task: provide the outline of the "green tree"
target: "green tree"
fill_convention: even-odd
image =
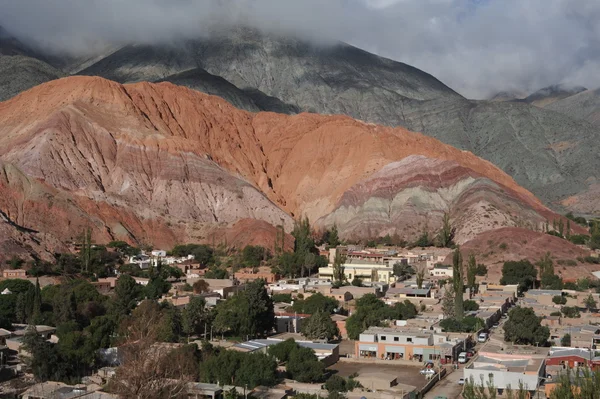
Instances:
[[[467,311],[475,311],[479,310],[479,306],[476,301],[471,300],[467,300],[465,301],[464,302],[464,310]]]
[[[330,341],[339,336],[340,334],[337,326],[331,318],[329,313],[322,311],[318,311],[302,323],[302,334],[312,340],[323,340]]]
[[[567,303],[567,298],[561,295],[557,295],[552,298],[553,303],[563,305]]]
[[[442,228],[438,234],[438,241],[440,246],[449,248],[454,244],[453,241],[455,234],[456,229],[451,226],[449,213],[445,212],[443,216],[442,224]]]
[[[79,253],[80,258],[82,267],[84,272],[88,272],[90,268],[92,257],[92,247],[91,228],[87,227],[82,234],[81,243],[81,247]]]
[[[424,231],[414,244],[415,247],[423,247],[421,248],[432,246],[432,244],[433,244],[428,232]]]
[[[469,288],[470,296],[472,296],[476,289],[476,285],[477,267],[478,269],[475,256],[472,252],[469,256],[467,267],[467,288]]]
[[[442,313],[444,316],[444,318],[455,318],[455,308],[454,291],[452,285],[447,285],[444,292],[442,299]]]
[[[509,261],[504,263],[502,270],[502,276],[500,283],[503,285],[519,284],[519,291],[525,291],[532,287],[537,275],[537,271],[534,266],[529,260],[524,259],[520,261]]]
[[[571,335],[567,333],[561,339],[561,346],[566,347],[570,347],[571,345]]]
[[[132,277],[128,275],[121,275],[118,279],[115,286],[114,295],[112,306],[113,313],[117,318],[128,314],[136,305],[140,292],[140,287]]]
[[[312,349],[300,347],[293,351],[292,351],[287,362],[286,369],[287,371],[293,379],[300,382],[311,383],[322,381],[324,377],[324,364],[318,360]]]
[[[334,392],[338,393],[342,392],[346,392],[348,391],[346,381],[344,378],[336,374],[335,374],[330,377],[327,380],[324,385],[326,390],[331,393]]]
[[[268,347],[267,353],[278,361],[282,363],[286,363],[289,359],[291,353],[299,347],[293,338],[290,338],[286,340],[274,345]]]
[[[340,306],[339,302],[318,292],[312,295],[305,299],[296,299],[292,308],[296,312],[303,314],[312,314],[321,311],[331,314]]]
[[[257,280],[257,281],[247,284],[246,289],[229,298],[217,306],[214,324],[217,331],[224,332],[228,331],[238,335],[254,337],[259,336],[263,336],[272,330],[275,322],[273,302],[265,289],[263,280]]]
[[[416,283],[418,288],[421,289],[423,288],[423,285],[425,278],[426,269],[424,267],[420,267],[417,269],[416,276]]]
[[[483,264],[478,264],[477,266],[476,275],[479,276],[486,276],[488,271],[486,266]]]
[[[591,293],[586,297],[585,301],[584,299],[584,304],[587,310],[590,311],[597,308],[597,303]]]
[[[192,297],[182,313],[182,325],[183,331],[188,337],[191,335],[198,335],[202,333],[208,320],[208,313],[206,310],[206,301],[200,297]]]
[[[36,380],[40,382],[51,380],[60,380],[59,357],[53,345],[45,340],[39,334],[34,327],[29,327],[23,339],[23,347],[31,355],[28,359],[28,365],[31,369]]]
[[[509,318],[504,327],[504,340],[517,344],[544,345],[547,341],[550,335],[549,328],[541,325],[541,318],[536,315],[532,308],[516,307],[509,312]]]
[[[555,275],[553,262],[551,256],[548,251],[536,264],[540,270],[541,283],[541,287],[545,289],[559,290],[562,289],[562,280],[559,276]]]
[[[338,229],[336,224],[335,223],[332,227],[327,239],[327,243],[330,247],[335,248],[341,244],[339,237]]]
[[[15,279],[7,279],[0,282],[0,292],[8,289],[11,293],[15,294],[26,293],[32,288],[34,288],[33,284],[29,280]]]
[[[333,278],[335,282],[339,282],[343,283],[346,279],[344,271],[344,265],[346,261],[346,257],[339,252],[336,252],[332,268],[333,268]]]
[[[561,312],[565,318],[577,318],[581,317],[580,313],[578,308],[574,306],[564,306],[561,308]]]
[[[393,266],[393,274],[397,277],[403,278],[408,277],[416,273],[413,267],[407,264],[396,262]]]
[[[462,257],[459,246],[454,250],[453,259],[453,287],[455,295],[454,297],[455,301],[455,316],[457,320],[461,320],[464,316],[464,312],[463,295],[464,291],[463,272]]]
[[[255,246],[247,245],[242,251],[242,263],[247,267],[252,267],[252,268],[260,266],[262,261],[266,261],[271,258],[270,252],[265,248],[261,246]]]

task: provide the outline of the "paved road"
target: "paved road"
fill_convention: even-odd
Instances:
[[[462,386],[458,384],[458,381],[463,375],[462,369],[455,370],[446,376],[443,380],[437,383],[434,388],[427,393],[424,397],[424,399],[433,399],[437,396],[444,396],[450,399],[455,399],[459,398],[462,391]]]
[[[445,396],[449,399],[457,399],[461,397],[462,385],[458,385],[458,380],[464,376],[463,370],[464,366],[460,364],[460,368],[450,373],[431,390],[425,395],[424,399],[434,399],[438,396]],[[475,348],[478,353],[484,349],[489,344],[501,344],[503,341],[503,331],[502,327],[505,321],[506,320],[502,319],[499,327],[491,329],[488,340],[484,344],[478,343]]]

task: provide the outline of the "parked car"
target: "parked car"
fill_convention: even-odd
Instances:
[[[425,368],[420,370],[420,374],[425,375],[432,375],[436,374],[435,370],[432,368]]]
[[[488,338],[488,334],[484,332],[483,332],[479,334],[478,338],[478,342],[482,343],[486,342]]]
[[[460,385],[464,385],[465,381],[465,380],[464,378],[460,378],[458,381],[459,386]]]
[[[495,328],[499,327],[499,322],[495,322],[493,325],[493,328]]]
[[[466,352],[461,352],[458,357],[458,362],[462,364],[467,363],[468,357]]]

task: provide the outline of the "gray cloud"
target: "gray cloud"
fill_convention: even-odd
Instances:
[[[19,37],[53,51],[89,52],[97,46],[109,43],[172,41],[205,35],[215,27],[244,24],[268,31],[291,33],[324,43],[341,40],[384,56],[410,64],[431,73],[456,90],[467,96],[481,98],[501,90],[520,90],[529,92],[547,85],[562,83],[594,88],[600,86],[600,5],[597,0],[179,0],[0,0],[0,24]]]

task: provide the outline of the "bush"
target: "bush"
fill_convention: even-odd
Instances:
[[[470,300],[465,300],[463,306],[465,311],[474,311],[479,310],[479,306],[476,301]]]
[[[351,283],[352,286],[361,287],[363,286],[362,281],[360,278],[354,278]]]
[[[600,264],[600,258],[598,257],[591,256],[587,256],[583,258],[586,263],[599,264]]]
[[[272,301],[276,303],[281,302],[286,303],[290,303],[292,302],[292,298],[291,294],[287,294],[277,293],[272,295]]]
[[[551,316],[562,316],[562,313],[559,311],[553,311],[555,312],[551,312],[550,315]]]
[[[585,235],[572,235],[569,237],[569,241],[577,245],[587,245],[587,243],[589,240],[589,236]]]
[[[567,259],[567,260],[562,259],[557,261],[557,264],[563,266],[575,266],[577,265],[577,261],[571,259]]]
[[[479,264],[477,265],[476,274],[478,276],[483,276],[487,275],[488,271],[487,266],[486,266],[483,264]]]
[[[561,339],[561,346],[566,347],[570,347],[571,345],[571,335],[569,334],[565,334]]]
[[[567,298],[561,295],[557,295],[552,298],[553,303],[561,305],[563,305],[567,303]]]
[[[499,246],[500,249],[505,250],[509,247],[508,246],[506,243],[501,243]]]
[[[580,317],[580,313],[578,308],[576,307],[564,306],[560,309],[562,313],[565,318],[578,318]]]
[[[484,321],[480,318],[472,316],[468,316],[459,321],[459,320],[453,318],[449,318],[445,319],[440,322],[440,327],[446,332],[475,332],[479,330],[485,326]]]

